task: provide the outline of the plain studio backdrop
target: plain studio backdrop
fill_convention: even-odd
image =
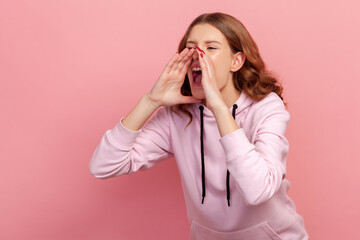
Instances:
[[[189,239],[189,226],[178,172],[174,159],[163,162],[148,171],[106,180],[95,179],[88,171],[88,163],[103,134],[120,120],[152,86],[168,61],[177,50],[178,43],[192,20],[202,13],[220,11],[233,15],[243,22],[254,38],[267,65],[278,77],[285,87],[284,95],[291,117],[286,135],[291,145],[287,163],[287,177],[292,184],[288,194],[295,201],[298,211],[303,217],[311,239],[360,239],[358,228],[360,213],[360,171],[359,136],[360,108],[359,93],[360,85],[359,62],[360,22],[358,1],[315,1],[311,0],[293,1],[289,0],[275,1],[217,1],[201,0],[197,1],[51,0],[0,0],[0,149],[0,239],[9,240],[32,239],[42,240],[153,239]]]

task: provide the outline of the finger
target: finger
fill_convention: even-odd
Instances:
[[[189,50],[188,48],[184,48],[180,53],[181,58],[182,57],[185,57]]]
[[[164,70],[164,72],[168,72],[166,73],[170,72],[170,71],[176,62],[179,57],[179,53],[176,53],[170,60],[166,66]]]
[[[208,77],[213,78],[214,76],[214,72],[211,60],[209,58],[207,55],[203,54],[203,58],[202,58],[205,64],[208,76]]]
[[[202,57],[201,54],[199,59],[200,65],[202,69],[202,72],[204,81],[203,82],[205,85],[206,81],[208,81],[213,84],[214,84],[215,76],[213,66],[211,61],[209,57],[203,52]]]
[[[187,57],[190,58],[191,58],[194,53],[195,53],[195,49],[193,48],[189,49],[189,50],[187,54]]]
[[[169,62],[166,67],[164,71],[169,72],[173,69],[176,69],[177,68],[177,64],[183,59],[184,55],[186,56],[187,52],[188,49],[186,48],[184,49],[180,53],[176,53]]]
[[[189,59],[188,60],[184,65],[182,69],[179,69],[180,72],[177,74],[178,78],[177,77],[178,81],[184,82],[185,76],[186,75],[190,65],[192,61],[193,60]]]
[[[187,54],[183,59],[178,65],[178,66],[176,70],[180,72],[181,74],[183,71],[185,67],[187,72],[188,65],[190,65],[192,58],[193,53],[194,55],[195,50],[191,49],[192,50],[189,50]]]
[[[171,69],[172,71],[176,71],[178,67],[178,66],[186,55],[189,50],[190,49],[186,48],[184,49],[180,52],[179,56],[176,60]]]
[[[194,51],[195,50],[191,49],[185,48],[180,54],[180,56],[178,60],[177,60],[179,64],[182,67],[185,62],[187,62],[188,59],[193,55]],[[178,67],[179,69],[179,66]]]
[[[208,78],[209,76],[208,71],[209,71],[205,61],[204,59],[204,55],[197,47],[197,50],[196,50],[199,56],[199,61],[201,69],[202,74],[202,78],[203,80]]]
[[[184,63],[188,61],[188,60],[192,58],[193,54],[195,53],[195,49],[191,48],[191,50],[190,48],[183,60]]]
[[[183,68],[181,69],[180,74],[181,76],[185,76],[187,73],[190,65],[192,61],[192,59],[187,59],[189,60],[185,63]]]

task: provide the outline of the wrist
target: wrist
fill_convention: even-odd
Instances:
[[[223,104],[221,103],[219,104],[215,106],[214,106],[210,109],[215,117],[218,116],[225,114],[229,112],[229,110],[225,103]]]
[[[221,137],[223,137],[239,129],[239,127],[235,121],[231,113],[225,104],[225,107],[219,108],[213,112],[215,118],[217,122],[218,127],[220,134]]]
[[[150,109],[155,111],[157,109],[162,106],[159,102],[155,100],[151,97],[151,93],[148,93],[142,97],[142,101],[143,101],[147,104]]]

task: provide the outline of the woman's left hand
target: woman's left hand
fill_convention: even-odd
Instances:
[[[206,54],[197,47],[197,52],[199,55],[199,60],[202,72],[202,85],[205,96],[206,104],[207,108],[213,113],[216,119],[221,138],[222,137],[232,132],[236,131],[239,127],[235,121],[228,108],[221,93],[217,83],[212,63],[209,57],[205,55]]]
[[[204,54],[206,53],[199,48],[196,49],[196,50],[198,54],[202,73],[202,86],[204,91],[206,103],[207,108],[211,110],[212,112],[217,108],[226,106],[216,81],[214,70],[212,64],[212,63],[209,57]]]

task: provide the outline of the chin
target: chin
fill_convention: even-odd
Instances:
[[[193,82],[192,84],[192,77],[193,76],[189,77],[190,87],[191,93],[194,98],[201,100],[205,99],[205,95],[203,89],[201,85],[196,85],[194,86]]]
[[[192,88],[191,92],[193,97],[197,99],[201,100],[205,99],[205,95],[203,91],[201,90],[193,90]]]

